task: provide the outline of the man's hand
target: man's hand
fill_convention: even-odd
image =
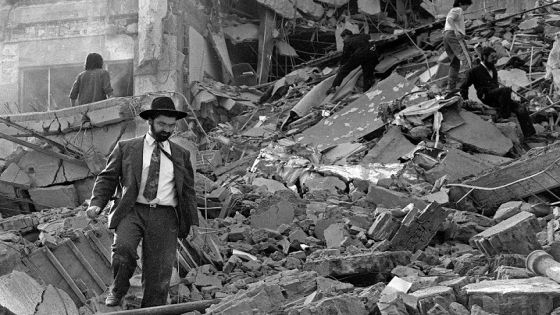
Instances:
[[[102,210],[100,207],[96,206],[91,206],[87,208],[86,213],[89,219],[96,219],[100,214]]]

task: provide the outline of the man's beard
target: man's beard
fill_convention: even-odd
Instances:
[[[163,142],[167,140],[168,140],[171,135],[171,133],[163,131],[155,133],[153,133],[154,139],[158,142]]]
[[[157,142],[163,142],[167,140],[168,140],[172,133],[164,131],[163,130],[158,132],[155,131],[153,126],[150,126],[150,130],[151,134],[156,141]]]

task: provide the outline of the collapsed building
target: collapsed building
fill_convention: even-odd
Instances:
[[[172,140],[191,151],[201,223],[190,238],[180,242],[169,301],[182,307],[177,314],[189,311],[219,314],[260,313],[316,314],[546,314],[559,312],[558,279],[540,262],[560,258],[556,236],[559,228],[558,131],[558,60],[554,34],[560,30],[560,5],[552,1],[487,1],[474,4],[468,11],[469,48],[475,56],[479,46],[493,46],[499,54],[500,81],[513,88],[528,105],[540,138],[524,143],[515,119],[496,120],[494,110],[483,107],[473,94],[468,102],[460,97],[439,97],[449,67],[442,49],[443,18],[451,6],[451,1],[362,1],[358,0],[252,1],[80,1],[23,0],[0,2],[0,152],[3,164],[0,175],[0,288],[0,308],[10,313],[103,313],[139,307],[141,280],[137,275],[121,308],[104,307],[102,298],[111,280],[110,261],[111,231],[102,222],[90,222],[83,213],[96,175],[104,166],[106,157],[118,141],[145,134],[147,126],[136,115],[157,96],[167,95],[192,115],[182,122]],[[328,94],[342,46],[339,35],[344,29],[370,34],[381,56],[376,72],[377,84],[363,92],[359,68],[349,74],[335,94]],[[115,98],[71,108],[67,95],[88,51],[103,54],[115,91]],[[288,112],[295,112],[298,119],[283,129]]]

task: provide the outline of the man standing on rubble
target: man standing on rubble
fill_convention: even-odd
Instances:
[[[363,76],[363,83],[364,91],[367,91],[373,85],[375,68],[378,63],[378,59],[375,45],[370,42],[370,36],[367,34],[358,34],[354,35],[350,30],[346,29],[340,33],[344,43],[342,55],[340,61],[340,67],[331,87],[327,93],[331,93],[335,91],[337,87],[341,84],[343,79],[353,70],[359,66],[362,66]]]
[[[69,95],[72,106],[76,106],[76,100],[78,101],[78,105],[81,105],[98,101],[104,100],[111,97],[113,93],[110,81],[110,76],[108,71],[103,69],[103,60],[102,56],[96,53],[90,53],[86,58],[85,71],[81,72],[76,78]]]
[[[190,225],[198,225],[198,215],[194,185],[194,176],[189,152],[178,145],[168,140],[175,128],[178,120],[186,117],[187,113],[176,110],[172,99],[168,97],[156,97],[151,104],[151,108],[140,113],[139,116],[148,122],[149,130],[145,136],[118,142],[108,159],[105,169],[97,176],[87,214],[92,219],[98,216],[118,187],[120,194],[109,211],[108,220],[109,228],[115,230],[114,241],[112,245],[112,258],[113,282],[105,302],[106,306],[117,306],[130,287],[129,279],[133,276],[138,258],[137,248],[142,238],[143,294],[142,307],[158,306],[166,303],[172,270],[176,255],[177,237],[183,238],[189,235]]]
[[[462,62],[468,58],[466,50],[466,46],[464,46],[464,38],[466,34],[464,18],[464,13],[473,2],[470,0],[455,0],[452,9],[449,11],[447,16],[443,34],[443,42],[445,50],[451,62],[448,74],[447,85],[447,89],[451,91],[455,90],[459,80],[459,74]]]
[[[468,99],[468,89],[473,83],[477,93],[477,97],[485,104],[498,109],[498,114],[503,118],[509,118],[511,112],[515,113],[518,119],[522,131],[525,138],[532,137],[536,133],[528,111],[524,105],[512,100],[512,89],[508,87],[499,87],[497,71],[495,67],[497,60],[497,53],[492,47],[484,47],[481,52],[482,61],[468,72],[466,79],[460,87],[462,96],[465,100]]]

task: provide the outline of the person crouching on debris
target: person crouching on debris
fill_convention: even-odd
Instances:
[[[364,91],[367,91],[373,85],[375,68],[378,63],[378,59],[375,45],[369,41],[371,37],[367,34],[358,34],[354,35],[350,30],[345,29],[341,34],[344,43],[342,55],[340,61],[340,67],[336,76],[328,93],[334,92],[338,86],[342,83],[343,79],[353,70],[359,66],[362,66],[363,76],[363,83]]]
[[[470,0],[455,0],[452,9],[448,12],[444,29],[443,38],[443,42],[445,50],[451,62],[448,74],[447,85],[448,92],[455,90],[459,80],[459,74],[462,62],[468,58],[465,54],[467,53],[461,45],[466,35],[464,17],[464,13],[473,2]]]
[[[98,175],[93,188],[90,205],[86,211],[89,218],[94,219],[98,216],[118,187],[121,195],[114,203],[109,212],[108,219],[109,228],[114,230],[114,241],[112,245],[112,259],[113,281],[105,301],[106,306],[117,306],[126,294],[130,286],[129,279],[133,276],[137,263],[137,248],[142,238],[142,272],[143,292],[142,307],[158,306],[166,303],[173,268],[176,256],[177,239],[188,236],[191,225],[198,225],[198,214],[194,184],[194,176],[189,152],[168,139],[174,130],[178,120],[187,116],[186,112],[176,110],[173,100],[168,97],[156,97],[151,104],[151,108],[140,113],[139,116],[148,122],[149,129],[145,136],[118,142],[108,159],[105,169]]]
[[[517,117],[523,134],[525,138],[535,135],[535,130],[527,108],[524,105],[512,100],[512,89],[508,87],[499,87],[497,71],[495,67],[498,58],[495,50],[490,47],[483,47],[481,53],[482,61],[468,72],[467,77],[460,88],[462,97],[467,101],[469,87],[474,84],[478,98],[485,104],[498,109],[499,115],[503,118],[509,118],[511,112],[515,113]]]
[[[72,106],[76,106],[76,100],[78,100],[78,105],[81,105],[98,101],[104,100],[111,97],[113,92],[111,85],[109,72],[103,69],[103,60],[102,56],[96,53],[90,53],[86,58],[85,71],[81,72],[76,78],[69,95]]]

